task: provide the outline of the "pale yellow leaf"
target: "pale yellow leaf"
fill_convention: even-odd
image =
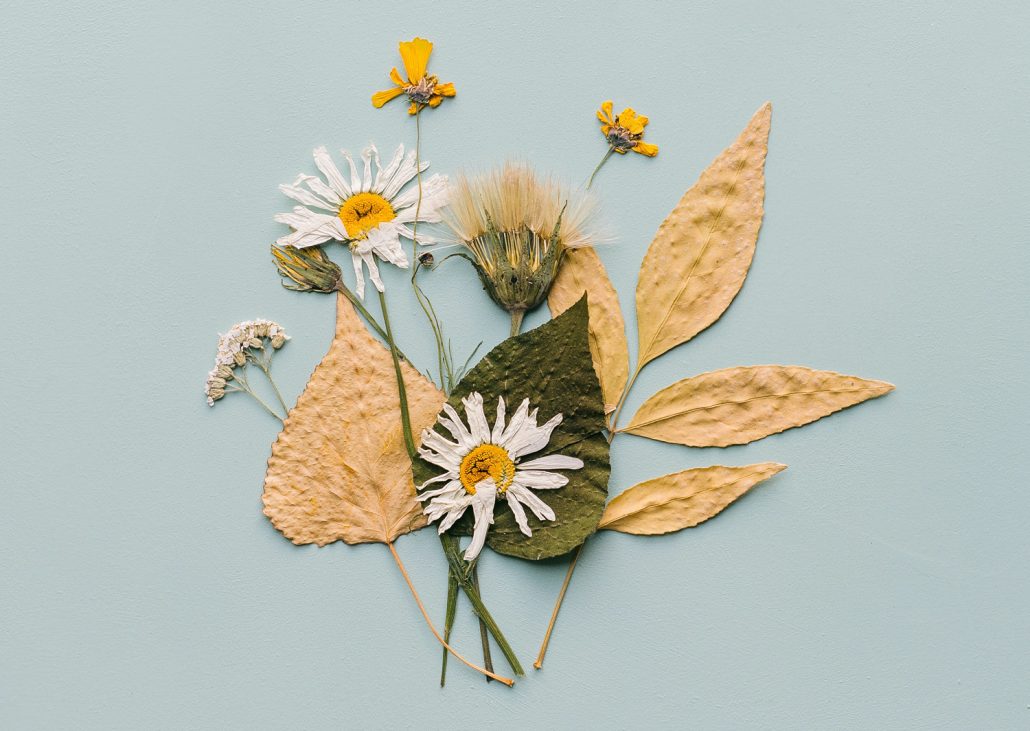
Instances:
[[[785,469],[786,465],[775,463],[762,463],[739,467],[715,466],[686,470],[645,481],[627,489],[609,503],[600,521],[599,528],[640,535],[656,535],[692,527],[715,516],[757,484]]]
[[[888,383],[796,366],[765,365],[728,368],[684,379],[656,393],[643,404],[623,431],[662,441],[698,447],[744,444],[795,427],[801,426],[848,407],[892,391],[895,387]]]
[[[704,171],[695,185],[688,190],[660,227],[642,263],[636,293],[639,340],[639,366],[692,338],[719,318],[741,288],[752,260],[763,214],[764,172],[772,106],[767,103],[756,113],[738,139]]]
[[[625,333],[625,325],[616,291],[610,281],[604,266],[593,248],[582,248],[567,252],[548,297],[548,303],[552,316],[556,317],[578,301],[585,291],[588,295],[589,345],[594,367],[601,385],[606,415],[615,410],[628,378],[629,362],[628,346]]]
[[[294,543],[324,545],[340,539],[348,543],[392,542],[397,536],[424,527],[425,521],[416,494],[402,434],[397,386],[390,352],[366,330],[349,301],[338,295],[336,334],[325,359],[317,366],[272,449],[264,486],[264,511],[276,528]],[[432,424],[446,396],[407,363],[402,363],[413,431],[417,438],[423,428]]]

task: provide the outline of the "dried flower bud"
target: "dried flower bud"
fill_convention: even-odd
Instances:
[[[246,356],[241,350],[233,354],[233,358],[236,365],[241,366],[245,365],[246,361]]]
[[[428,268],[433,266],[435,261],[434,257],[432,253],[427,251],[423,253],[419,256],[419,263],[424,267]]]
[[[320,247],[297,248],[290,246],[281,247],[274,245],[271,248],[274,262],[281,277],[291,280],[296,286],[282,282],[285,288],[297,291],[314,291],[322,293],[334,292],[341,281],[341,271],[338,265],[331,261]]]
[[[226,380],[222,378],[218,377],[208,378],[208,386],[213,388],[224,389],[226,384]]]
[[[224,364],[222,364],[217,366],[215,370],[216,375],[221,378],[225,379],[226,381],[230,380],[234,377],[234,373],[231,367]]]
[[[263,348],[261,340],[257,337],[253,337],[248,339],[245,343],[246,347],[261,349]]]
[[[285,343],[288,337],[282,334],[278,334],[271,338],[271,344],[274,349],[278,349],[282,347]]]

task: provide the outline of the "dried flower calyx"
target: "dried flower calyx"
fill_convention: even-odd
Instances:
[[[459,243],[465,247],[467,254],[461,254],[473,263],[487,291],[496,302],[511,313],[529,311],[544,300],[560,267],[566,250],[593,245],[596,237],[588,223],[594,216],[596,208],[593,198],[583,192],[573,192],[552,180],[541,180],[525,165],[508,164],[504,167],[473,178],[461,176],[452,187],[450,206],[443,216]]]
[[[271,250],[279,275],[285,279],[291,280],[294,284],[282,283],[285,288],[296,291],[310,291],[329,293],[337,290],[341,282],[341,269],[325,253],[321,246],[305,248],[272,245]]]

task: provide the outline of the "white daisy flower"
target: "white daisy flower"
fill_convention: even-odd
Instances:
[[[423,181],[421,206],[417,206],[419,193],[417,185],[400,192],[419,173],[414,150],[406,155],[401,143],[388,164],[382,167],[376,146],[371,145],[362,152],[363,174],[359,173],[349,153],[341,151],[349,166],[349,179],[345,179],[324,146],[313,150],[315,165],[326,178],[301,174],[292,185],[279,185],[283,194],[304,205],[296,206],[291,213],[276,214],[274,219],[293,228],[293,232],[278,239],[276,244],[304,248],[335,240],[348,244],[352,253],[356,278],[356,293],[363,298],[364,290],[363,261],[375,286],[381,293],[384,289],[375,260],[375,255],[404,269],[409,265],[400,243],[400,235],[412,239],[414,234],[407,224],[417,221],[422,224],[441,221],[440,211],[447,203],[447,176],[435,175]],[[429,238],[419,235],[419,243],[432,243]],[[427,170],[428,162],[421,162],[421,171]]]
[[[445,482],[443,487],[421,493],[418,499],[430,501],[424,511],[431,522],[441,519],[439,533],[446,531],[471,507],[475,517],[472,541],[464,556],[467,561],[475,559],[483,548],[488,528],[494,521],[494,505],[499,495],[505,498],[523,534],[532,536],[524,508],[528,507],[539,520],[553,521],[556,513],[532,490],[557,489],[568,483],[568,477],[547,470],[581,469],[584,463],[578,458],[560,455],[550,455],[520,463],[524,456],[543,449],[548,443],[552,432],[562,420],[562,414],[557,414],[541,426],[537,426],[537,409],[529,410],[529,399],[524,399],[509,422],[505,425],[505,403],[503,397],[498,398],[497,419],[491,431],[484,412],[482,395],[473,391],[463,402],[468,423],[467,428],[457,413],[448,403],[443,408],[446,415],[437,418],[457,442],[450,441],[432,429],[423,430],[420,454],[424,459],[445,469],[445,473],[426,481],[419,489],[438,482]]]

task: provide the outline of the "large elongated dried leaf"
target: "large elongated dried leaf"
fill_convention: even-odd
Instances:
[[[598,255],[592,247],[568,251],[548,297],[548,304],[553,317],[559,315],[579,300],[585,292],[588,296],[589,322],[589,344],[595,370],[602,388],[605,414],[614,412],[628,378],[629,357],[624,321],[617,294]]]
[[[522,534],[507,503],[500,500],[486,542],[496,552],[533,560],[562,555],[578,546],[595,531],[605,504],[610,467],[608,442],[603,433],[605,425],[600,386],[591,363],[588,341],[588,308],[583,298],[561,315],[535,329],[506,340],[489,352],[462,380],[449,397],[449,404],[463,414],[461,400],[476,391],[483,396],[485,414],[490,425],[495,424],[497,399],[503,395],[510,415],[522,400],[528,398],[532,407],[539,409],[540,422],[560,412],[564,417],[543,449],[525,456],[527,460],[558,453],[583,460],[583,468],[561,472],[570,480],[563,488],[543,490],[537,494],[556,512],[555,521],[540,522],[530,511],[528,517],[532,538]],[[418,483],[441,473],[439,467],[419,459],[414,466]],[[450,529],[453,533],[468,534],[473,526],[470,510]],[[436,430],[449,437],[439,425]]]
[[[767,103],[756,113],[738,139],[705,170],[696,184],[688,190],[660,227],[642,263],[636,293],[640,365],[689,340],[720,317],[741,288],[752,259],[763,214],[764,186],[764,169],[772,106]]]
[[[892,391],[895,387],[888,383],[796,366],[765,365],[723,369],[684,379],[658,392],[642,405],[628,426],[620,430],[662,441],[698,447],[744,444],[795,427],[801,426],[848,407]]]
[[[640,535],[656,535],[692,527],[715,516],[757,484],[785,469],[786,465],[775,463],[761,463],[740,467],[714,466],[688,470],[666,475],[640,483],[624,491],[609,503],[602,517],[599,528]]]
[[[324,545],[340,539],[348,543],[391,542],[398,536],[426,525],[412,480],[410,462],[403,442],[397,387],[390,352],[369,334],[351,304],[340,294],[337,303],[336,335],[326,356],[316,368],[272,449],[264,486],[264,512],[284,535],[295,543]],[[402,363],[412,424],[416,436],[433,421],[446,397],[408,363]]]

